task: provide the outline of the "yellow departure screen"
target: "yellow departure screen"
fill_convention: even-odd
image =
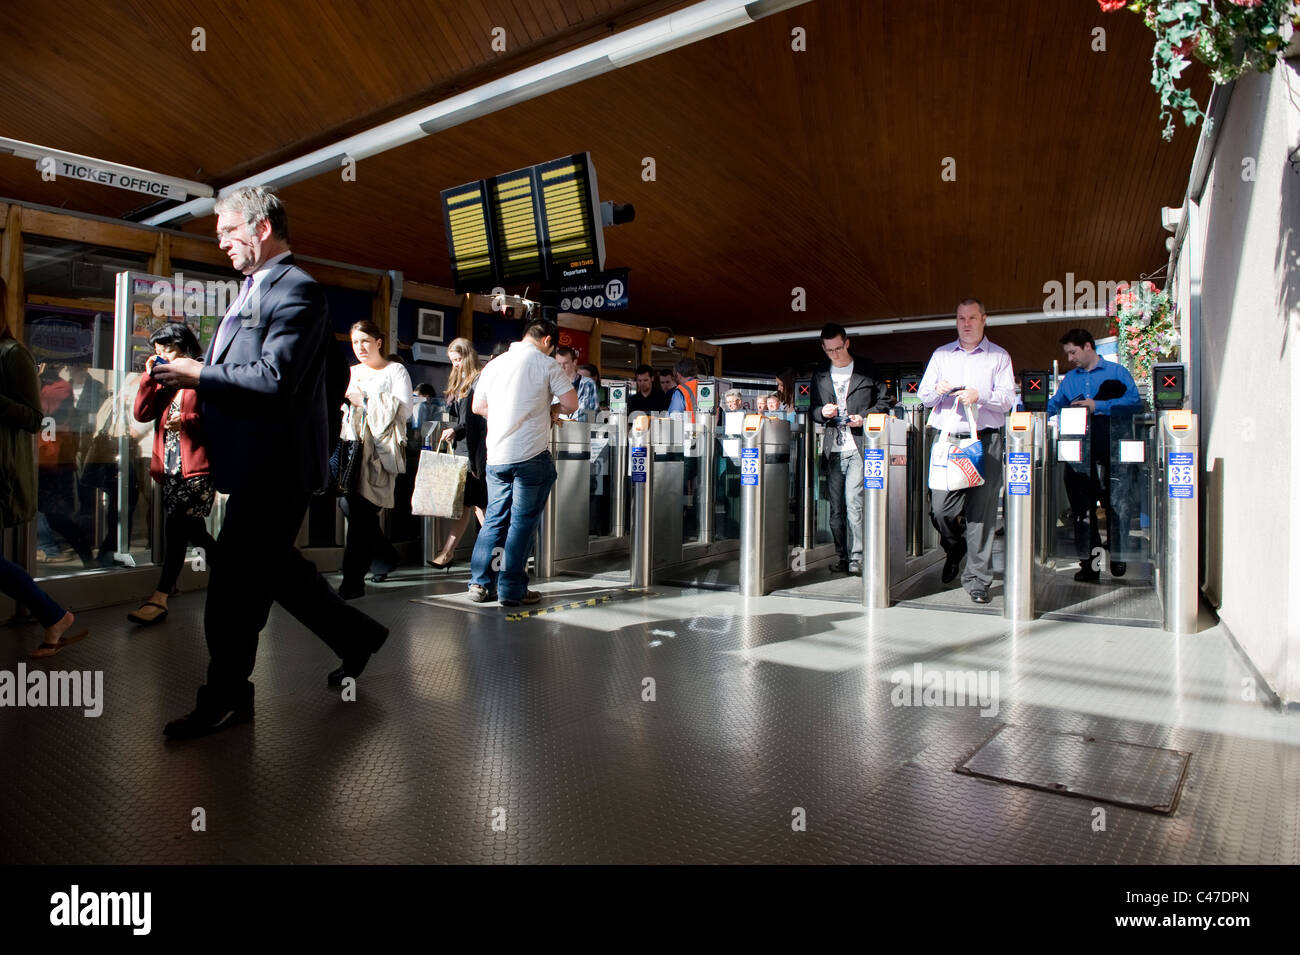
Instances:
[[[491,182],[492,204],[496,231],[501,281],[506,284],[536,278],[541,272],[541,252],[534,205],[533,173],[531,168],[496,177]]]
[[[597,251],[585,156],[575,156],[537,166],[542,192],[542,206],[551,276],[555,278],[563,277],[561,270],[584,266],[601,267],[596,263]]]
[[[494,279],[494,266],[489,232],[486,196],[483,181],[443,191],[445,222],[456,288],[472,288],[490,286]]]

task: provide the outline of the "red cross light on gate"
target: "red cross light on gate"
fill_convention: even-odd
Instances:
[[[1042,379],[1038,378],[1032,377],[1028,379],[1028,386],[1030,391],[1042,391]]]
[[[1162,387],[1172,388],[1177,386],[1176,375],[1162,375],[1163,381]]]
[[[910,394],[916,394],[918,391],[918,382],[910,381],[906,383],[907,392]]]
[[[800,383],[798,387],[799,387],[799,396],[810,396],[810,386],[805,384]]]

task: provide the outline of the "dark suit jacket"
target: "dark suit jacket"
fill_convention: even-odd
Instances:
[[[839,414],[855,414],[865,416],[871,413],[888,413],[890,405],[882,387],[874,378],[874,369],[862,359],[855,357],[853,373],[850,380],[845,407],[839,410]],[[838,404],[828,365],[814,375],[812,383],[813,388],[812,417],[816,423],[826,424],[821,408],[828,403]],[[856,427],[850,430],[859,449],[863,446],[863,428]],[[828,438],[823,445],[823,454],[829,454],[830,442]]]
[[[254,315],[241,320],[219,354],[214,352],[218,334],[209,347],[198,386],[199,408],[215,488],[226,493],[269,486],[314,491],[324,486],[328,476],[326,372],[326,348],[333,344],[323,288],[294,263],[291,255],[272,266],[260,286]]]

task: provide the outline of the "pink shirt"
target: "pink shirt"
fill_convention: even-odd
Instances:
[[[1010,357],[1006,350],[992,343],[985,337],[971,352],[962,348],[959,340],[936,349],[931,356],[918,391],[922,404],[933,409],[927,422],[929,426],[941,430],[945,422],[951,422],[951,411],[957,402],[951,395],[939,396],[934,387],[943,379],[955,387],[974,388],[979,392],[978,403],[973,407],[978,430],[1004,428],[1006,415],[1015,407],[1016,398],[1014,374]],[[968,427],[962,412],[962,425],[952,428],[955,433],[967,433]]]

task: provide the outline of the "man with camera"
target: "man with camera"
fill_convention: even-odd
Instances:
[[[888,401],[866,362],[855,362],[845,328],[830,322],[821,331],[822,348],[829,360],[829,366],[819,370],[813,379],[813,420],[826,426],[822,446],[830,503],[830,525],[838,557],[832,571],[861,574],[862,547],[863,464],[862,459],[863,425],[866,414],[888,411]]]

